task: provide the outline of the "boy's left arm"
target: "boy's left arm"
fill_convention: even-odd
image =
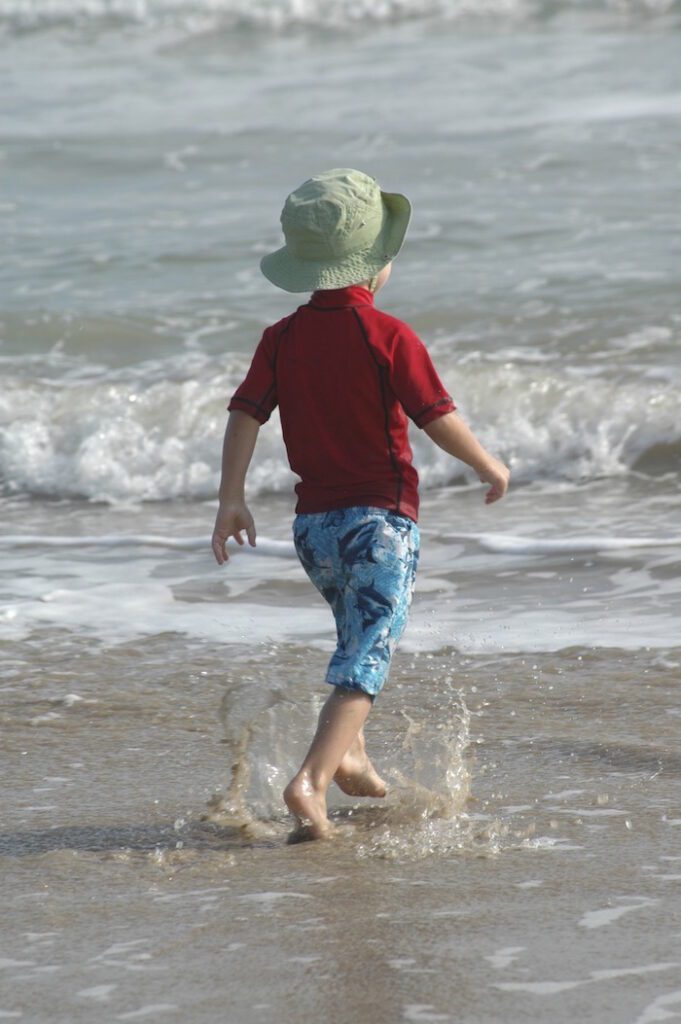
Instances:
[[[224,546],[230,536],[240,545],[245,544],[241,533],[245,530],[250,546],[256,547],[256,533],[254,521],[245,501],[245,478],[253,453],[260,426],[259,422],[247,413],[235,410],[230,413],[223,443],[222,474],[219,492],[219,506],[212,538],[212,549],[219,566],[230,560]]]
[[[510,474],[508,468],[484,449],[471,430],[456,414],[454,403],[444,387],[423,343],[406,324],[402,324],[392,352],[391,384],[405,411],[417,426],[423,429],[439,447],[473,467],[482,481],[491,484],[485,499],[489,505],[502,498],[506,493]]]

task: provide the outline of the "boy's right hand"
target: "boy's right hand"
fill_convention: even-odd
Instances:
[[[244,540],[241,531],[245,531],[251,548],[256,546],[256,531],[253,517],[244,501],[236,502],[222,502],[219,506],[211,543],[213,552],[218,564],[221,565],[230,560],[225,548],[226,540],[232,536],[239,545],[243,546]]]
[[[477,472],[481,482],[491,484],[490,490],[486,493],[485,500],[485,504],[491,504],[503,498],[507,492],[510,476],[510,471],[506,465],[497,459],[490,457],[489,463]]]

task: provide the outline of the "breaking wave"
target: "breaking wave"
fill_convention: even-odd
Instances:
[[[247,364],[244,357],[235,356],[227,369],[208,362],[186,380],[173,368],[173,379],[144,380],[143,371],[91,379],[7,377],[0,398],[0,488],[2,493],[123,503],[176,499],[213,499],[218,483],[226,405]],[[443,375],[461,409],[487,447],[511,464],[515,484],[546,480],[580,481],[635,473],[653,476],[678,471],[681,452],[681,394],[667,382],[629,376],[624,380],[564,373],[548,366],[466,365]],[[277,414],[261,431],[249,481],[251,493],[290,492],[296,480],[287,465]],[[473,473],[434,446],[422,432],[413,430],[413,443],[423,488],[476,480]]]
[[[599,27],[609,23],[619,25],[672,17],[678,21],[679,0],[593,0],[588,5],[576,0],[392,0],[1,0],[0,5],[0,26],[10,31],[36,31],[62,26],[67,28],[133,26],[152,29],[163,27],[178,28],[192,34],[213,30],[242,30],[277,33],[297,28],[346,29],[368,24],[390,24],[413,20],[434,20],[442,23],[488,20],[504,23],[546,22],[564,15],[594,22]]]

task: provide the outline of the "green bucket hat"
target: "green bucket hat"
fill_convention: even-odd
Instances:
[[[404,195],[381,191],[375,179],[354,169],[333,169],[309,179],[287,197],[280,217],[286,245],[261,259],[261,271],[272,283],[289,292],[297,292],[341,288],[374,278],[398,253],[404,240],[411,213],[411,205]]]

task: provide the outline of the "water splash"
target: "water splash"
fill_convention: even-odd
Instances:
[[[265,678],[241,678],[226,690],[220,705],[219,716],[229,760],[229,777],[226,790],[212,796],[205,819],[220,825],[239,828],[247,837],[257,838],[280,832],[285,810],[281,795],[286,784],[301,762],[314,730],[321,700],[307,688],[295,685],[289,690],[268,687]]]
[[[339,841],[350,843],[359,857],[378,856],[393,859],[411,859],[470,846],[473,831],[480,848],[484,840],[487,852],[493,852],[496,833],[492,836],[489,824],[473,826],[466,812],[471,787],[470,756],[470,713],[461,692],[445,681],[439,692],[437,719],[428,708],[376,708],[375,735],[368,737],[378,745],[381,769],[390,782],[386,801],[354,801],[331,789],[329,793],[330,818],[337,824]],[[224,792],[212,796],[204,820],[240,829],[244,836],[253,839],[281,835],[291,822],[286,817],[280,793],[301,762],[313,734],[321,699],[303,686],[285,690],[254,690],[253,680],[245,680],[227,690],[219,712],[229,759],[229,780]]]

